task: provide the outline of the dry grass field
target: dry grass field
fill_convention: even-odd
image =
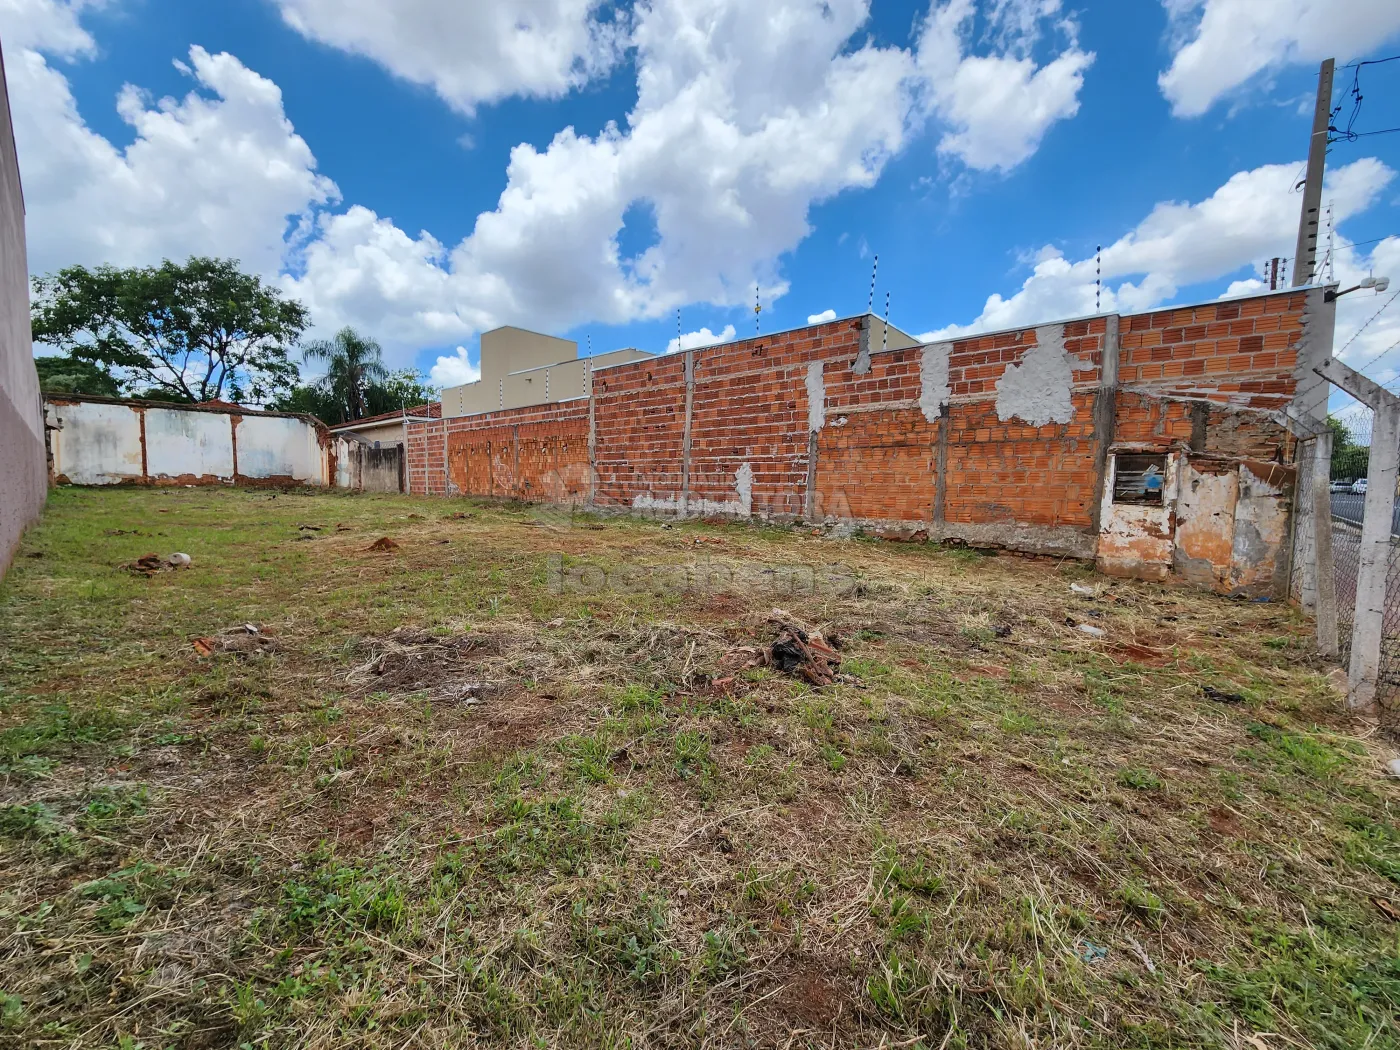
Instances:
[[[1368,724],[1347,719],[1296,612],[1168,587],[1106,580],[1075,564],[818,535],[807,529],[558,516],[481,502],[257,491],[58,489],[0,592],[0,1044],[27,1047],[826,1047],[1379,1048],[1400,1046],[1400,788],[1381,774],[1387,751]],[[840,658],[830,683],[762,658],[785,625],[820,634]],[[146,575],[122,566],[179,551],[193,564]]]

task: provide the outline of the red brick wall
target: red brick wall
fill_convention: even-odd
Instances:
[[[406,424],[406,488],[410,494],[443,496],[447,494],[446,488],[445,429],[448,421],[436,420],[431,422]]]
[[[752,513],[780,518],[801,516],[805,508],[809,442],[806,379],[808,365],[815,361],[831,361],[833,369],[847,371],[859,348],[859,322],[842,321],[740,342],[696,353],[691,466],[691,499],[721,504],[737,500],[736,473],[746,462],[752,471]]]
[[[753,473],[749,509],[755,517],[796,518],[806,514],[809,465],[808,366],[822,362],[825,422],[816,436],[815,513],[879,521],[936,522],[953,525],[1020,524],[1093,532],[1105,443],[1156,448],[1188,447],[1205,432],[1204,452],[1263,460],[1278,458],[1288,440],[1277,424],[1237,409],[1280,409],[1292,398],[1305,295],[1290,291],[1251,299],[1123,316],[1118,320],[1117,390],[1102,390],[1104,352],[1114,328],[1104,316],[1063,324],[1064,345],[1073,363],[1070,419],[1035,428],[1018,418],[1000,420],[996,405],[998,381],[1039,341],[1035,327],[952,341],[948,364],[950,402],[933,422],[920,409],[922,348],[872,353],[867,373],[855,374],[862,321],[848,320],[693,351],[688,502],[693,514],[740,509],[735,475],[745,463]],[[411,491],[572,499],[588,494],[589,400],[409,425],[408,467]],[[680,509],[685,474],[686,353],[595,371],[591,401],[594,448],[592,499],[598,506]],[[1111,430],[1106,410],[1095,413],[1100,396],[1112,398]],[[946,464],[940,505],[939,462]]]
[[[408,488],[411,493],[430,495],[481,495],[564,502],[586,499],[590,488],[587,440],[588,402],[578,400],[408,425],[407,444]]]
[[[937,424],[926,421],[918,410],[860,412],[830,417],[819,436],[815,516],[877,520],[932,521],[936,491]]]
[[[1279,411],[1291,401],[1296,387],[1294,375],[1302,336],[1305,292],[1294,292],[1122,317],[1115,440],[1121,443],[1138,443],[1163,449],[1192,443],[1194,425],[1199,439],[1204,428],[1204,444],[1198,451],[1242,458],[1274,460],[1279,450],[1292,447],[1284,427],[1255,413],[1237,414],[1231,408]],[[1193,419],[1193,404],[1204,402],[1205,420]]]
[[[996,386],[1008,366],[1021,360],[1038,339],[1034,329],[976,337],[954,343],[948,379],[954,400],[949,419],[945,517],[947,521],[980,524],[1002,522],[1090,528],[1097,491],[1093,413],[1107,327],[1105,317],[1065,324],[1063,344],[1075,363],[1071,399],[1073,413],[1070,421],[1034,427],[1015,419],[1000,421],[996,407]]]
[[[679,500],[681,485],[685,398],[684,354],[599,369],[593,373],[597,489],[593,500],[600,506],[631,507],[637,495],[659,500]]]
[[[1261,408],[1281,409],[1291,400],[1294,389],[1293,372],[1302,335],[1305,292],[1293,292],[1122,317],[1118,382],[1121,387],[1149,392],[1158,397],[1177,396]]]

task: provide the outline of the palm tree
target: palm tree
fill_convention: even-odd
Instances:
[[[347,325],[328,340],[317,340],[307,345],[302,353],[305,359],[327,362],[327,372],[320,384],[333,399],[338,407],[343,407],[346,422],[364,417],[367,413],[367,388],[385,381],[389,373],[382,357],[381,347],[374,339],[363,336]]]

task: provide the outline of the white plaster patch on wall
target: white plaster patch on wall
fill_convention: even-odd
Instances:
[[[735,499],[723,501],[691,497],[687,504],[688,512],[693,515],[725,515],[750,517],[752,512],[752,490],[754,474],[751,465],[745,461],[735,473]],[[639,511],[680,513],[680,500],[675,497],[657,497],[641,493],[633,498],[632,509]]]
[[[1018,417],[1033,426],[1042,426],[1052,422],[1067,423],[1073,419],[1071,392],[1073,381],[1073,363],[1065,349],[1063,325],[1056,324],[1037,327],[1037,343],[1022,356],[1020,362],[1007,367],[997,385],[997,414],[1002,422]]]
[[[808,405],[808,423],[810,432],[821,431],[825,421],[825,401],[824,362],[814,361],[808,365],[806,377],[806,390]]]
[[[232,482],[234,470],[230,419],[227,415],[153,408],[146,410],[147,475],[152,478],[211,477]]]
[[[238,462],[240,475],[253,478],[286,478],[320,485],[326,481],[322,476],[324,459],[314,429],[300,419],[287,417],[255,416],[244,416],[238,430]]]
[[[943,407],[950,402],[949,375],[949,358],[952,347],[950,343],[939,343],[925,346],[922,351],[920,366],[920,408],[926,420],[932,422],[939,418]]]
[[[99,485],[116,484],[142,478],[141,424],[139,413],[128,406],[91,402],[59,404],[50,402],[46,407],[55,475],[65,477],[75,485]]]

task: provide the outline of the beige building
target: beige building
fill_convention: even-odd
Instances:
[[[592,372],[599,368],[652,357],[649,353],[632,348],[579,359],[577,342],[509,326],[482,333],[480,353],[481,379],[476,382],[444,389],[442,393],[442,415],[446,418],[583,398],[590,393]]]

